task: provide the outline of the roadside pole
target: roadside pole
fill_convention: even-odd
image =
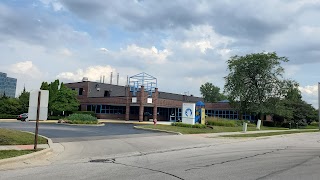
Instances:
[[[40,109],[41,95],[41,91],[39,91],[38,94],[38,100],[37,107],[36,122],[35,136],[34,145],[34,150],[35,150],[37,149],[38,133],[39,120],[40,114]]]

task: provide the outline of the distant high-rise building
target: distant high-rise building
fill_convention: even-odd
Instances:
[[[4,95],[4,94],[8,97],[15,97],[16,89],[17,79],[15,78],[7,77],[7,74],[5,73],[0,72],[0,97]]]

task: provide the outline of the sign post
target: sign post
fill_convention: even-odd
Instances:
[[[37,148],[38,136],[39,122],[40,118],[42,120],[47,120],[48,110],[49,91],[47,90],[38,90],[34,91],[31,91],[30,94],[29,102],[28,117],[29,120],[35,120],[36,122],[35,132],[34,147],[35,151]]]
[[[41,91],[39,91],[38,94],[38,100],[37,107],[36,122],[35,136],[34,145],[34,150],[35,150],[37,149],[38,135],[39,117],[40,117],[40,109],[41,95]]]

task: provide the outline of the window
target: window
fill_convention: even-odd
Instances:
[[[104,93],[104,97],[110,97],[110,91],[105,91]]]
[[[79,88],[79,95],[83,95],[83,88]]]

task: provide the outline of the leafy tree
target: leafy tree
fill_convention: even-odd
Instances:
[[[0,114],[8,114],[15,115],[19,114],[19,106],[20,108],[19,100],[15,98],[2,97],[1,99],[0,97]]]
[[[30,96],[30,92],[27,92],[25,88],[25,86],[22,92],[18,98],[20,105],[20,113],[23,113],[28,112],[29,100]]]
[[[201,85],[200,90],[201,93],[206,103],[207,102],[215,102],[219,101],[227,99],[226,98],[226,96],[220,93],[220,88],[216,86],[215,87],[212,83],[206,82],[205,84]]]
[[[43,82],[40,89],[45,90],[49,90],[49,102],[48,109],[49,107],[49,112],[59,112],[66,111],[68,112],[78,110],[79,104],[80,106],[79,102],[76,97],[76,92],[65,86],[63,83],[59,84],[59,80],[55,80],[55,81],[50,83],[50,84],[46,82]]]
[[[46,82],[42,82],[40,89],[43,90],[49,90],[49,84]]]
[[[274,107],[274,118],[273,118],[276,123],[280,122],[288,121],[296,123],[298,123],[301,125],[306,125],[306,123],[309,123],[313,121],[317,120],[317,114],[315,114],[315,108],[311,105],[302,100],[301,91],[297,88],[299,87],[298,83],[291,81],[292,82],[287,82],[287,88],[288,86],[287,92],[284,98],[283,99],[279,99],[275,102],[273,103]]]
[[[62,83],[61,84],[60,88],[52,101],[52,102],[51,106],[53,111],[58,111],[60,112],[65,111],[69,111],[69,112],[78,110],[79,104],[79,102],[76,97],[76,92],[67,87]]]
[[[286,82],[283,78],[284,69],[280,66],[282,62],[288,62],[288,59],[285,57],[279,57],[275,52],[269,53],[264,52],[260,53],[256,53],[250,54],[243,56],[235,56],[231,57],[228,61],[228,67],[229,73],[227,77],[225,77],[226,82],[224,92],[228,94],[230,100],[233,106],[241,112],[255,113],[260,115],[260,119],[263,120],[264,115],[268,114],[272,109],[272,104],[270,103],[270,99],[273,98],[275,99],[283,97],[285,88]]]

